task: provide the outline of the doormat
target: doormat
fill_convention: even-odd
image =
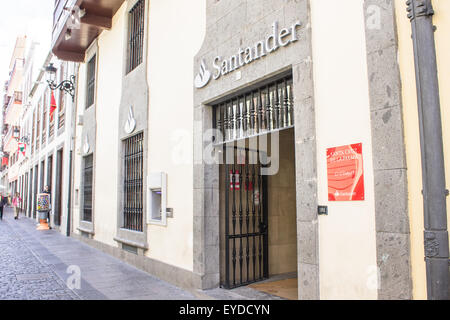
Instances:
[[[287,299],[292,300],[298,300],[298,278],[293,278],[277,281],[260,283],[249,285],[250,288],[273,295]]]

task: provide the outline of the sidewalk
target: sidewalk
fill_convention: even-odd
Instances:
[[[36,231],[36,222],[28,218],[21,216],[19,220],[14,220],[12,209],[5,207],[3,219],[0,223],[0,299],[28,300],[43,299],[77,299],[100,300],[114,299],[119,300],[170,300],[221,299],[245,300],[250,299],[281,299],[249,288],[240,288],[233,290],[214,289],[205,291],[197,290],[190,291],[182,289],[156,278],[151,275],[70,237],[66,237],[53,230],[41,231]],[[67,282],[75,277],[68,267],[80,270],[81,280],[80,289],[69,289]]]

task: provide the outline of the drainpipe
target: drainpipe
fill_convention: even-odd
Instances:
[[[73,163],[74,159],[73,154],[73,150],[75,147],[76,122],[76,118],[78,101],[78,87],[79,83],[78,79],[79,73],[79,64],[75,63],[73,65],[74,74],[76,70],[76,78],[75,86],[76,84],[75,96],[72,101],[72,110],[71,124],[70,141],[69,164],[69,175],[68,179],[69,183],[68,191],[67,212],[66,237],[70,237],[72,230],[72,197],[73,183],[74,185],[73,176]]]
[[[441,116],[437,70],[436,53],[434,34],[435,28],[432,22],[433,10],[431,0],[408,0],[407,5],[412,28],[412,37],[414,50],[420,133],[422,168],[424,219],[424,239],[427,285],[428,300],[447,300],[449,296],[449,244],[447,226],[446,198],[449,194],[446,188]]]

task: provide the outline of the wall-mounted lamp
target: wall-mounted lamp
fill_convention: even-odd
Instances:
[[[29,144],[29,135],[20,137],[20,128],[19,126],[15,126],[13,129],[12,136],[17,142],[21,142],[27,144]]]
[[[63,80],[58,86],[55,82],[57,69],[53,66],[53,63],[50,63],[48,67],[46,67],[46,71],[48,75],[48,85],[51,90],[55,90],[59,89],[71,95],[72,99],[72,101],[74,101],[75,93],[75,77],[74,75],[70,76],[70,80]]]
[[[65,34],[65,40],[67,41],[71,39],[72,35],[72,31],[71,29],[67,29],[67,30]]]

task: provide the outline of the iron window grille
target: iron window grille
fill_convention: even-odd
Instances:
[[[83,177],[84,175],[83,184],[83,221],[92,222],[92,203],[93,181],[93,154],[84,157]]]
[[[49,106],[47,96],[48,98],[48,91],[46,90],[44,94],[43,111],[42,133],[42,144],[43,146],[46,142],[47,130],[47,120],[48,110]]]
[[[63,175],[63,150],[65,150],[61,148],[61,149],[57,151],[56,174],[56,178],[55,201],[55,223],[60,226],[62,219],[62,197]]]
[[[231,98],[214,106],[213,119],[213,126],[219,133],[214,138],[216,143],[224,143],[267,133],[278,130],[290,128],[294,125],[294,113],[292,75],[289,75],[278,80],[271,82],[256,89],[247,91]]]
[[[33,206],[32,204],[33,219],[37,218],[36,217],[36,211],[37,197],[37,193],[39,193],[38,188],[38,165],[36,165],[34,169],[34,179],[33,177],[34,182],[34,186],[33,191],[34,189],[33,198]]]
[[[87,84],[86,105],[86,109],[93,105],[95,100],[95,87],[96,65],[96,55],[95,55],[89,60],[87,68]]]
[[[129,230],[143,232],[143,137],[144,139],[143,133],[140,133],[123,141],[124,151],[124,193],[123,216],[123,228]]]
[[[129,12],[128,27],[129,32],[128,37],[128,41],[127,72],[128,73],[134,70],[137,66],[141,64],[143,60],[144,27],[145,23],[144,16],[145,18],[145,0],[139,0],[135,5]]]
[[[34,153],[35,139],[36,122],[35,124],[36,117],[36,111],[33,112],[32,123],[32,127],[31,144],[31,154],[33,154]]]
[[[37,110],[37,114],[36,132],[36,146],[35,144],[36,152],[39,148],[40,142],[40,122],[41,113],[40,115],[41,105],[39,102]]]

